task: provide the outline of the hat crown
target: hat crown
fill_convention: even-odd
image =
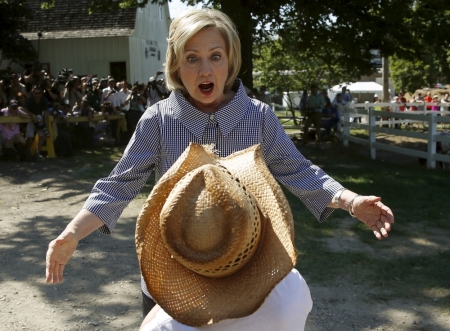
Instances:
[[[244,268],[254,255],[257,250],[259,241],[261,237],[261,216],[255,199],[245,187],[224,168],[214,165],[208,164],[191,171],[180,180],[171,192],[162,209],[160,217],[161,233],[167,248],[175,259],[193,272],[207,277],[216,278],[226,277],[235,273]]]

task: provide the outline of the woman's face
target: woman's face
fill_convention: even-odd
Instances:
[[[182,82],[189,94],[189,101],[200,110],[206,112],[214,111],[219,108],[224,100],[224,88],[228,75],[228,58],[225,41],[219,31],[215,28],[206,28],[195,35],[186,43],[183,57],[181,65],[179,69],[179,74]]]

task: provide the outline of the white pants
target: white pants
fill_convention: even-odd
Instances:
[[[253,314],[243,318],[223,320],[215,324],[198,327],[191,327],[180,323],[173,319],[164,311],[157,306],[153,309],[160,309],[152,320],[143,327],[142,331],[194,331],[198,330],[213,331],[272,331],[276,330],[289,331],[303,331],[304,329],[307,317],[312,308],[312,301],[309,289],[305,281],[297,270],[293,269],[272,291],[259,309]]]

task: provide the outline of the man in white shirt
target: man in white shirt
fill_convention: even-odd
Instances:
[[[115,89],[115,80],[113,77],[109,77],[108,82],[108,87],[104,89],[103,88],[101,101],[102,105],[105,100],[110,101],[115,109],[120,112],[120,101],[119,101],[117,92]]]
[[[128,90],[128,82],[125,80],[121,82],[122,89],[117,93],[117,97],[119,101],[120,105],[120,111],[123,112],[127,112],[129,108],[129,102],[127,102],[127,99],[130,94],[131,94],[130,90]]]

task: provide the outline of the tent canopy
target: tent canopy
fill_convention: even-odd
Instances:
[[[331,89],[332,92],[337,93],[341,92],[343,86],[346,86],[349,91],[350,89],[350,93],[377,93],[381,94],[383,90],[383,86],[375,82],[357,82],[353,83],[337,85],[333,86]]]
[[[366,101],[373,102],[373,98],[376,93],[381,98],[383,91],[383,86],[375,82],[354,82],[356,83],[342,84],[333,86],[328,92],[328,96],[332,102],[336,96],[336,94],[341,92],[343,86],[347,87],[347,88],[358,103],[362,103]]]

